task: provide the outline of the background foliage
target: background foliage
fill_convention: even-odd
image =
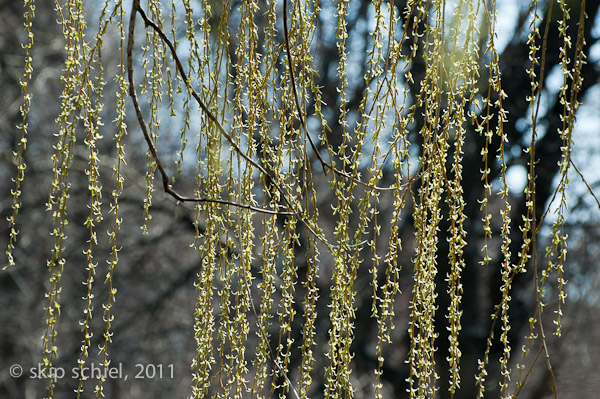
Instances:
[[[597,338],[598,224],[597,177],[588,165],[599,141],[575,128],[576,115],[588,124],[598,116],[598,2],[562,1],[525,4],[489,1],[301,1],[111,1],[99,5],[70,0],[53,4],[0,2],[3,114],[0,119],[2,176],[14,182],[1,195],[7,263],[0,277],[2,310],[0,395],[14,397],[110,396],[273,397],[580,397],[597,392],[593,363],[598,361]],[[82,370],[93,365],[105,369],[123,364],[130,379],[29,378],[29,368]],[[136,364],[162,366],[162,378],[135,379]],[[6,371],[11,364],[23,364],[25,376],[14,380]],[[581,137],[582,149],[574,145],[574,131]]]

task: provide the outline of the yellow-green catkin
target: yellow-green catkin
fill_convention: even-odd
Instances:
[[[66,43],[66,59],[62,77],[63,89],[61,96],[60,114],[57,119],[58,134],[52,161],[53,176],[46,210],[52,215],[53,226],[51,234],[53,238],[52,256],[47,261],[47,267],[50,275],[49,282],[49,289],[46,294],[47,302],[46,309],[46,328],[42,338],[43,347],[42,366],[45,371],[49,369],[58,355],[58,349],[55,344],[58,331],[56,327],[60,313],[61,278],[65,268],[66,261],[64,253],[67,226],[69,222],[67,215],[67,203],[70,196],[69,174],[76,142],[76,127],[80,118],[78,114],[82,107],[90,107],[91,103],[80,76],[86,73],[85,60],[89,50],[84,38],[86,26],[81,2],[73,0],[61,5],[57,4],[56,9]],[[55,381],[49,379],[47,397],[53,398]]]
[[[30,83],[33,73],[32,50],[34,42],[33,22],[35,17],[35,0],[24,0],[24,29],[27,39],[23,46],[25,53],[25,61],[23,77],[20,82],[24,103],[20,106],[21,122],[17,127],[20,131],[21,135],[16,151],[14,151],[15,163],[17,167],[17,175],[14,181],[14,188],[10,191],[13,197],[12,206],[12,213],[8,219],[9,225],[9,241],[6,253],[8,264],[4,269],[15,265],[14,255],[13,253],[17,239],[18,233],[16,222],[17,216],[22,204],[20,199],[21,193],[21,186],[25,177],[26,164],[24,158],[24,153],[27,147],[28,117],[31,105],[32,94],[30,92]]]

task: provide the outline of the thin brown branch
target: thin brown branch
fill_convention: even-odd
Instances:
[[[332,251],[332,246],[323,235],[317,233],[305,219],[299,211],[295,211],[294,207],[290,201],[291,196],[281,188],[272,175],[267,172],[264,168],[245,154],[219,121],[202,100],[192,86],[174,47],[170,40],[158,25],[149,19],[141,7],[139,0],[134,0],[132,8],[128,37],[127,60],[130,95],[134,106],[137,118],[150,151],[162,176],[164,191],[180,201],[207,202],[214,202],[236,206],[268,214],[287,215],[296,216],[305,226],[309,231]],[[201,198],[192,198],[182,196],[172,189],[166,172],[160,161],[156,148],[148,132],[138,101],[133,78],[133,54],[135,19],[138,12],[146,25],[152,28],[168,46],[180,75],[188,90],[200,107],[238,154],[253,166],[266,176],[270,178],[275,188],[280,192],[285,203],[292,211],[290,212],[272,211],[261,208],[226,201]]]
[[[190,93],[194,98],[202,110],[206,115],[215,125],[219,131],[226,139],[239,155],[247,162],[258,169],[267,176],[270,176],[268,172],[260,165],[243,152],[237,143],[233,139],[220,122],[200,97],[198,93],[191,87],[191,83],[178,56],[174,46],[170,40],[158,25],[149,18],[147,16],[141,7],[138,7],[137,10],[144,21],[145,25],[151,27],[161,38],[165,42],[169,48],[176,65],[178,71],[183,81],[186,85]]]
[[[135,0],[130,18],[127,51],[127,62],[129,86],[129,91],[138,121],[149,149],[155,161],[162,178],[163,187],[165,192],[181,202],[214,203],[233,206],[240,208],[262,213],[274,215],[296,215],[292,212],[276,211],[257,207],[225,200],[183,196],[173,189],[169,181],[169,176],[162,164],[155,145],[150,136],[140,108],[134,81],[133,72],[133,56],[134,34],[136,11],[140,13],[145,22],[149,21],[139,4],[139,0]],[[211,120],[218,122],[212,113],[206,107],[202,102],[200,105],[205,111]],[[226,135],[229,141],[233,141]],[[172,43],[168,43],[170,47]]]
[[[582,173],[579,169],[575,164],[573,160],[571,158],[570,162],[578,174],[585,185],[592,198],[594,198],[594,199],[600,211],[600,202],[594,193],[592,188],[590,185],[586,180]]]
[[[516,399],[524,387],[527,380],[533,370],[533,369],[544,349],[544,348],[541,344],[540,347],[528,370],[522,380],[517,382],[517,386],[514,393],[513,392],[512,398]]]

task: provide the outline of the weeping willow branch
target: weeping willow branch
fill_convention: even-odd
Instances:
[[[193,197],[187,197],[180,194],[174,190],[169,182],[169,176],[163,166],[155,146],[147,129],[145,121],[140,108],[134,81],[133,72],[133,56],[134,34],[136,11],[140,13],[146,24],[154,28],[168,45],[171,50],[176,61],[178,69],[186,83],[189,84],[187,77],[175,52],[172,44],[156,24],[149,19],[141,8],[138,0],[134,1],[130,20],[127,50],[127,62],[129,85],[129,92],[131,97],[138,121],[149,149],[155,161],[161,175],[163,184],[164,191],[171,196],[181,202],[214,203],[233,206],[240,208],[262,213],[274,215],[297,215],[293,212],[279,211],[271,210],[225,200]],[[244,154],[231,138],[224,130],[216,118],[201,100],[195,91],[191,91],[203,110],[208,116],[213,121],[235,149],[240,154],[250,163],[266,174],[265,170]]]
[[[282,195],[284,201],[291,210],[295,208],[290,201],[291,196],[282,189],[273,176],[241,150],[216,117],[204,103],[196,91],[191,87],[191,83],[178,57],[174,46],[159,26],[147,17],[140,5],[140,0],[135,0],[132,6],[128,38],[127,55],[128,73],[130,94],[142,132],[162,177],[164,191],[180,201],[185,202],[208,202],[231,205],[267,214],[296,216],[315,237],[316,237],[331,250],[332,246],[322,234],[317,233],[303,216],[301,211],[290,212],[274,211],[224,200],[185,197],[173,190],[169,182],[168,175],[161,163],[155,146],[148,132],[138,101],[133,78],[133,54],[135,19],[135,14],[139,13],[146,25],[154,29],[169,48],[182,79],[190,92],[200,107],[238,154],[249,163],[270,179],[275,187]]]

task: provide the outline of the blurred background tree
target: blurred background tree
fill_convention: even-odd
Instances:
[[[89,4],[73,1],[35,4],[0,1],[1,175],[7,183],[1,197],[2,215],[16,223],[3,225],[2,244],[9,249],[8,266],[0,275],[1,397],[29,397],[103,394],[114,397],[261,397],[434,397],[460,398],[514,396],[537,398],[593,396],[599,388],[594,366],[598,361],[598,224],[597,127],[599,103],[598,2],[392,2],[352,0],[327,3],[284,0],[280,2],[199,1]],[[71,371],[95,365],[107,367],[123,364],[129,379],[72,379]],[[37,366],[66,368],[67,376],[57,380],[27,378]],[[11,379],[7,368],[21,363],[25,376]],[[20,170],[25,170],[19,197],[13,195]],[[23,61],[31,54],[31,75]],[[569,236],[568,262],[562,256]]]

